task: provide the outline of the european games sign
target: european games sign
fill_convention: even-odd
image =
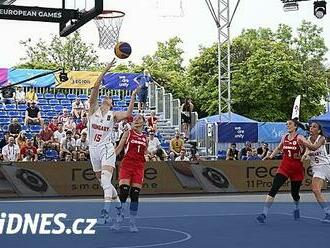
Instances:
[[[37,7],[20,6],[10,5],[0,5],[0,18],[3,19],[22,20],[31,21],[54,22],[58,23],[65,22],[71,19],[78,19],[78,14],[76,10],[66,9],[47,8]]]

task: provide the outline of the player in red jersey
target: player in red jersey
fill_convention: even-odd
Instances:
[[[131,200],[130,207],[130,232],[137,232],[138,230],[136,226],[135,219],[138,209],[139,194],[141,190],[144,176],[145,156],[147,152],[147,137],[142,133],[145,122],[143,115],[136,115],[133,120],[132,129],[124,133],[116,149],[116,155],[120,154],[121,151],[124,147],[124,156],[119,169],[119,198],[121,202],[121,206],[118,209],[116,223],[111,228],[115,230],[119,230],[123,219],[123,205],[129,196]]]
[[[300,218],[299,202],[300,198],[299,194],[301,185],[304,178],[304,168],[301,159],[305,149],[302,140],[305,140],[305,138],[297,133],[298,123],[294,120],[288,120],[287,123],[288,133],[282,138],[281,142],[278,147],[274,150],[270,156],[266,157],[266,159],[271,159],[280,151],[282,151],[283,157],[277,172],[274,178],[271,190],[268,194],[265,201],[265,205],[261,214],[257,216],[257,222],[261,224],[267,223],[266,221],[269,209],[271,206],[278,191],[287,180],[289,177],[291,181],[291,194],[295,204],[294,215],[294,219],[297,220]]]

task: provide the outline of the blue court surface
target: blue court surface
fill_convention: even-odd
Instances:
[[[324,217],[317,203],[301,203],[302,219],[296,222],[292,216],[293,204],[289,202],[283,202],[272,205],[267,225],[258,225],[255,220],[256,214],[262,210],[263,203],[257,202],[207,202],[197,200],[187,202],[173,201],[169,202],[145,201],[140,204],[140,210],[137,222],[139,233],[129,233],[128,228],[128,217],[124,222],[122,230],[118,231],[109,230],[112,223],[93,227],[95,234],[87,235],[69,234],[51,235],[41,234],[32,234],[29,229],[26,234],[22,234],[22,228],[18,233],[10,235],[5,233],[8,224],[8,214],[13,213],[23,214],[28,213],[35,217],[37,213],[66,213],[67,217],[63,222],[67,231],[76,218],[96,218],[103,205],[100,201],[52,201],[40,202],[36,201],[0,202],[0,214],[0,247],[27,248],[36,248],[40,247],[55,248],[75,247],[80,248],[115,248],[124,247],[128,248],[147,247],[166,247],[170,248],[179,247],[195,248],[218,247],[230,248],[235,247],[265,247],[269,248],[290,247],[310,248],[311,247],[326,248],[330,247],[330,225],[321,223],[320,219]],[[60,229],[53,223],[48,223],[47,229]],[[79,230],[86,228],[88,224],[79,224]],[[3,212],[7,214],[7,218],[3,219]],[[16,220],[12,223],[15,228]]]

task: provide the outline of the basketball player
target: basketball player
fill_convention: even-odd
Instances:
[[[129,228],[131,232],[138,232],[138,228],[136,227],[135,218],[137,214],[138,208],[139,193],[140,193],[142,186],[144,175],[145,156],[147,152],[147,137],[142,132],[145,121],[144,116],[140,115],[135,116],[133,120],[132,129],[124,133],[116,149],[116,154],[119,155],[123,147],[125,154],[120,166],[119,175],[119,195],[121,206],[117,208],[117,218],[115,223],[111,228],[115,230],[119,230],[123,219],[123,206],[129,195],[131,200],[130,207],[130,226]]]
[[[303,137],[297,133],[298,126],[297,122],[293,120],[289,120],[287,123],[288,133],[282,138],[281,142],[278,147],[274,150],[270,156],[264,159],[271,159],[280,151],[282,151],[283,157],[277,172],[274,178],[273,182],[272,187],[266,198],[265,204],[262,213],[256,217],[257,222],[261,224],[265,224],[267,218],[268,212],[271,206],[278,191],[287,180],[289,177],[291,181],[291,194],[295,204],[295,208],[293,212],[294,219],[297,220],[300,218],[299,202],[300,198],[299,194],[301,185],[304,178],[304,169],[303,164],[301,161],[302,156],[304,153],[304,146],[300,144],[300,140],[304,140],[304,137]]]
[[[325,216],[322,222],[325,223],[330,223],[330,209],[326,202],[325,198],[321,191],[323,184],[326,183],[326,180],[330,181],[330,159],[325,146],[326,140],[322,133],[322,130],[320,125],[316,123],[312,123],[310,127],[310,136],[308,140],[309,144],[304,144],[308,147],[302,159],[310,159],[310,163],[312,167],[313,174],[312,185],[312,190],[320,206],[325,212]],[[310,149],[315,150],[311,151]]]
[[[131,116],[133,110],[135,97],[138,90],[135,90],[132,94],[131,100],[129,104],[127,112],[115,112],[111,111],[112,105],[112,99],[108,96],[105,97],[101,105],[99,106],[98,101],[99,89],[104,76],[114,64],[115,60],[114,58],[113,61],[109,64],[107,66],[97,79],[92,90],[90,97],[90,106],[88,114],[88,133],[89,143],[90,159],[96,176],[100,182],[104,192],[104,209],[102,209],[101,214],[98,220],[98,224],[105,224],[109,216],[110,203],[113,201],[118,204],[120,204],[116,190],[111,183],[112,176],[114,171],[116,159],[114,147],[111,141],[114,123],[125,119]]]

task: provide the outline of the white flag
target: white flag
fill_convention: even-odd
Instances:
[[[290,118],[295,119],[295,117],[298,121],[299,119],[300,107],[301,95],[298,95],[295,100],[293,107],[292,113],[292,117]]]

